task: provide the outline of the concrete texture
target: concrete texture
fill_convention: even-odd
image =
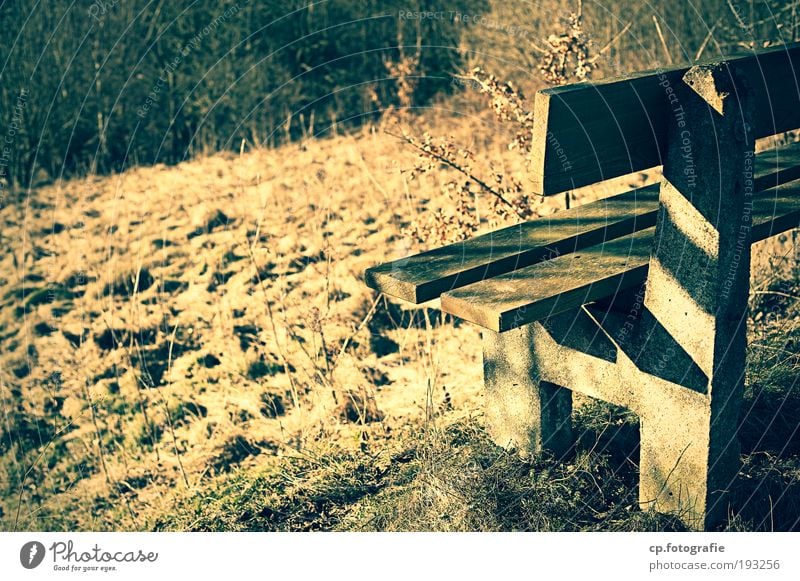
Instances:
[[[503,447],[517,450],[523,455],[545,451],[561,457],[572,444],[571,410],[572,406],[572,395],[570,391],[550,382],[542,380],[534,360],[536,355],[532,349],[529,336],[530,325],[505,333],[483,331],[484,373],[487,403],[485,417],[486,428],[493,440]]]
[[[640,505],[676,514],[692,529],[714,528],[726,515],[725,495],[738,469],[739,449],[736,432],[743,387],[746,343],[745,325],[750,257],[750,218],[754,140],[747,121],[752,118],[745,81],[723,66],[691,68],[676,91],[675,115],[670,123],[658,220],[646,291],[603,309],[587,306],[504,333],[484,331],[484,370],[487,393],[486,425],[497,443],[529,454],[545,450],[561,454],[570,447],[571,396],[566,388],[628,408],[639,415],[641,424]],[[620,316],[626,310],[633,316]]]
[[[736,71],[723,66],[693,67],[685,76],[686,84],[675,87],[682,115],[670,123],[659,214],[645,306],[687,352],[709,379],[708,393],[702,405],[674,406],[668,401],[655,401],[643,411],[640,500],[644,507],[653,503],[658,510],[684,512],[684,520],[697,529],[716,525],[726,516],[725,495],[738,470],[739,447],[736,435],[745,371],[747,297],[749,288],[754,135],[749,129],[753,115],[747,83]]]

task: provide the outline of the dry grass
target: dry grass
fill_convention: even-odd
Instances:
[[[635,425],[601,407],[579,417],[585,434],[570,463],[525,463],[493,447],[480,431],[481,373],[478,330],[443,317],[435,310],[410,311],[370,293],[360,278],[365,267],[412,251],[400,229],[441,202],[431,195],[451,176],[433,172],[410,186],[398,170],[413,166],[415,155],[378,130],[358,134],[234,156],[221,154],[168,168],[137,169],[118,176],[74,181],[34,191],[28,204],[2,209],[3,237],[17,252],[4,255],[0,296],[3,300],[0,452],[2,528],[123,530],[151,528],[406,529],[616,529],[673,526],[635,510]],[[762,258],[796,250],[790,234],[756,249],[754,311],[765,334],[753,336],[750,397],[759,411],[748,416],[748,432],[772,434],[762,439],[748,436],[743,506],[733,523],[743,528],[793,528],[796,521],[797,437],[782,411],[795,406],[797,307],[792,253],[780,260]],[[496,159],[519,162],[498,140],[477,143],[476,132],[462,119],[455,124],[442,118],[433,129],[492,152]],[[604,189],[579,193],[580,203],[641,180],[628,178]],[[627,435],[607,449],[598,442],[619,430]],[[780,506],[782,517],[768,516],[765,506]],[[552,212],[562,201],[548,200]]]
[[[579,396],[574,421],[578,437],[574,449],[562,460],[544,457],[528,462],[491,444],[478,419],[455,410],[432,407],[422,426],[409,426],[384,445],[366,450],[320,442],[303,453],[265,467],[212,480],[199,490],[178,498],[175,505],[151,524],[158,530],[237,530],[518,531],[649,531],[684,530],[676,518],[638,510],[638,425],[635,416],[603,403]],[[752,334],[740,435],[743,447],[742,469],[732,489],[727,530],[787,531],[800,528],[800,431],[794,419],[800,411],[800,396],[796,384],[799,368],[800,311],[796,302],[781,301],[781,316],[762,324]],[[767,305],[755,298],[751,306],[754,318],[763,317]],[[784,287],[800,288],[796,280],[783,282]]]
[[[409,246],[398,236],[402,223],[410,220],[435,176],[400,205],[392,201],[404,187],[398,166],[413,164],[413,154],[398,154],[394,139],[366,129],[362,134],[234,156],[223,154],[188,162],[174,169],[158,166],[109,177],[77,180],[33,191],[27,203],[6,206],[1,213],[4,243],[15,250],[2,257],[2,342],[0,466],[2,528],[61,528],[68,512],[75,528],[140,528],[143,514],[174,489],[192,488],[217,473],[298,450],[321,438],[356,442],[385,439],[392,430],[423,415],[428,377],[447,384],[457,406],[477,407],[479,379],[475,329],[456,334],[448,324],[427,332],[421,317],[375,297],[362,283],[362,270],[388,256],[406,255]],[[441,366],[436,372],[422,356],[433,334],[447,336],[434,357],[474,363],[472,372],[458,375],[458,367]],[[85,508],[86,499],[104,499],[97,507]],[[112,506],[123,500],[130,507],[120,513]]]
[[[481,372],[478,330],[443,317],[434,307],[410,311],[368,291],[361,280],[365,267],[407,255],[418,247],[400,233],[420,217],[451,209],[438,193],[457,173],[440,167],[410,184],[401,170],[414,167],[414,152],[371,125],[359,133],[236,155],[219,154],[167,167],[137,168],[115,176],[74,180],[23,193],[0,210],[2,244],[13,250],[0,257],[0,529],[99,530],[181,529],[204,530],[645,530],[677,527],[672,519],[636,510],[638,432],[633,417],[592,401],[577,408],[578,444],[568,460],[525,462],[491,445],[480,428]],[[731,529],[793,529],[798,527],[798,433],[791,421],[800,409],[796,385],[798,370],[797,241],[786,235],[756,248],[752,329],[746,413],[743,419],[744,467],[731,507]],[[478,152],[505,175],[524,175],[524,159],[505,145],[519,136],[470,104],[456,117],[431,111],[413,123],[435,135],[449,135],[454,148]],[[651,172],[572,194],[578,204],[655,178]],[[536,206],[540,215],[556,211],[564,201],[549,199]],[[613,38],[623,25],[603,29],[602,38]]]

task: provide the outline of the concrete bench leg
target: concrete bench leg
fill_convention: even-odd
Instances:
[[[571,420],[572,394],[569,390],[540,379],[531,344],[531,324],[502,334],[483,330],[483,348],[485,391],[485,415],[486,429],[495,443],[505,448],[515,449],[525,456],[545,451],[559,457],[566,453],[573,441]]]
[[[739,447],[735,431],[738,414],[728,414],[725,410],[713,411],[707,396],[688,391],[679,398],[652,397],[640,408],[640,504],[643,509],[654,508],[660,512],[676,514],[691,529],[704,529],[713,527],[725,519],[727,507],[725,494],[732,484],[739,469]]]
[[[693,67],[675,90],[676,118],[670,123],[653,254],[651,258],[645,305],[708,378],[706,393],[689,392],[671,398],[662,393],[641,392],[642,429],[640,502],[645,506],[654,505],[661,512],[675,511],[692,528],[711,528],[722,521],[727,507],[723,496],[738,471],[739,449],[736,432],[744,382],[753,182],[752,177],[754,139],[747,121],[753,118],[745,83],[731,84],[738,71],[720,67]]]

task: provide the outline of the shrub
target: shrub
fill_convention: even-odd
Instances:
[[[0,108],[3,128],[14,120],[16,131],[5,173],[24,184],[35,174],[53,177],[63,173],[115,170],[132,163],[177,162],[196,152],[229,148],[238,150],[243,140],[253,145],[329,131],[332,125],[352,126],[379,113],[373,110],[398,104],[413,86],[415,106],[450,87],[450,73],[459,68],[459,41],[465,23],[451,19],[402,17],[396,3],[385,0],[342,0],[310,3],[305,0],[259,2],[198,0],[187,7],[180,3],[160,3],[157,11],[145,0],[77,5],[58,0],[32,9],[24,2],[10,2],[0,5],[2,60],[6,65],[0,72]],[[447,9],[477,15],[486,9],[485,0],[458,0]],[[408,12],[425,8],[412,2],[402,8]],[[413,63],[413,69],[389,66],[394,63]],[[401,70],[401,76],[392,78],[387,70]]]

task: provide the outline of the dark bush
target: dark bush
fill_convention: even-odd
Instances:
[[[397,103],[397,85],[384,63],[401,59],[401,55],[419,56],[414,104],[422,104],[451,85],[449,74],[460,66],[459,39],[466,25],[451,14],[482,14],[487,0],[455,0],[439,18],[408,18],[405,11],[426,10],[412,1],[402,5],[384,0],[270,0],[265,2],[200,0],[190,3],[137,0],[87,0],[77,3],[55,0],[45,6],[14,0],[0,4],[0,113],[0,132],[13,125],[13,142],[2,164],[3,174],[24,185],[74,173],[117,170],[132,164],[174,163],[203,150],[239,149],[243,140],[250,144],[270,144],[304,135],[327,133],[334,122],[339,127],[356,125],[376,114],[376,110]]]

